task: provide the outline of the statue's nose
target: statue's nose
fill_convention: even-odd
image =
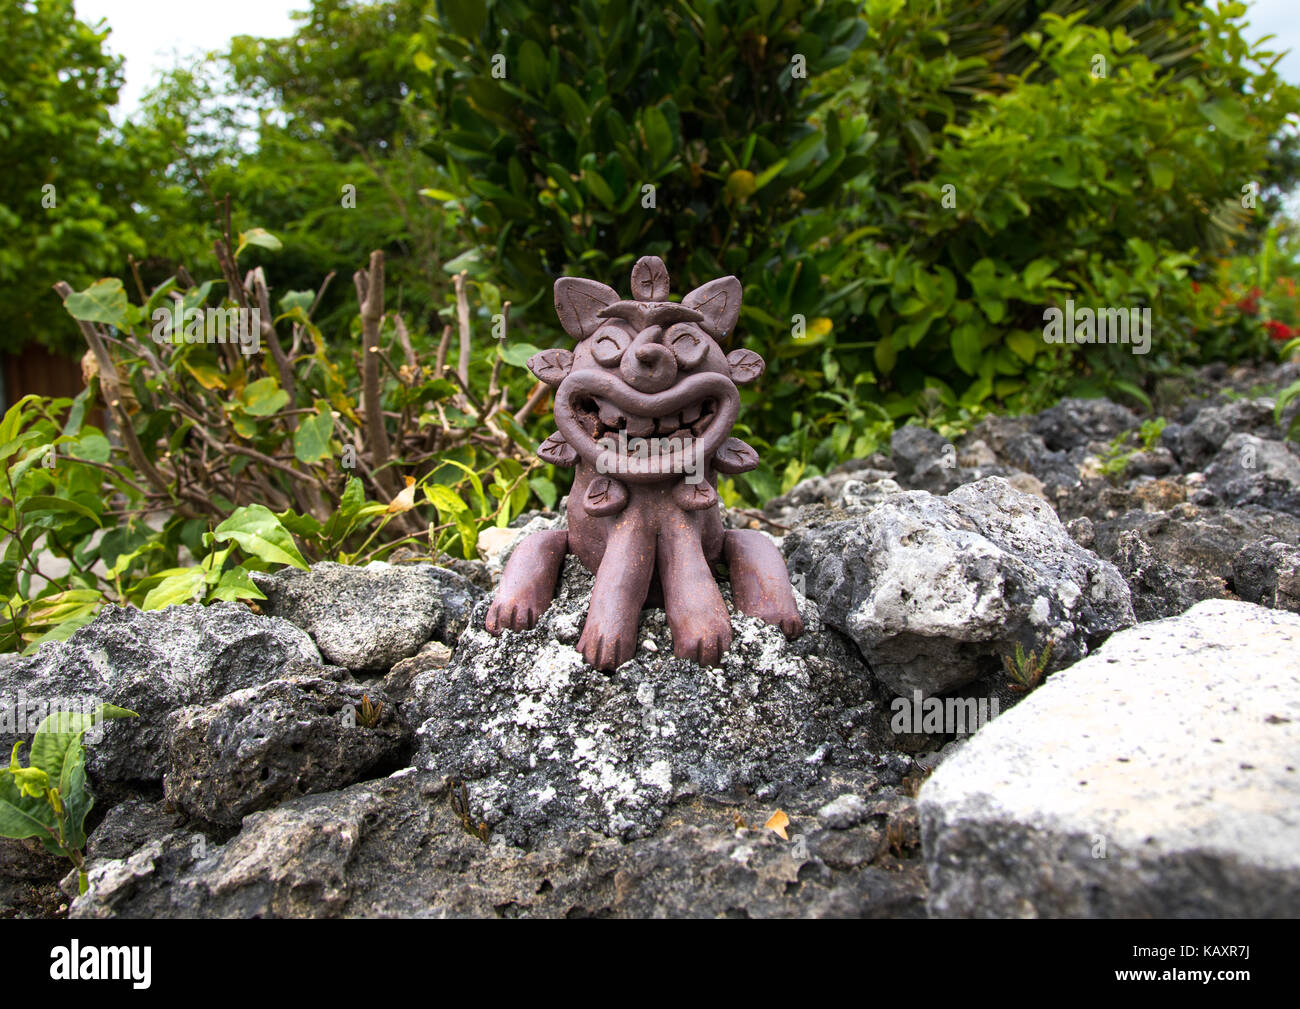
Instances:
[[[622,358],[620,373],[626,383],[641,392],[653,393],[665,390],[674,383],[677,375],[677,366],[675,358],[671,351],[659,342],[663,334],[662,326],[651,326],[639,332]]]

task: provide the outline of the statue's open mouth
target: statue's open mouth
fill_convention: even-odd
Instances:
[[[688,377],[661,393],[647,394],[636,391],[614,375],[603,372],[574,372],[562,383],[556,394],[556,423],[566,442],[598,471],[635,482],[648,482],[679,474],[698,475],[720,445],[726,440],[736,419],[740,399],[731,378],[715,372]]]

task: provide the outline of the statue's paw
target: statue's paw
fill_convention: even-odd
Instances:
[[[635,633],[605,630],[590,615],[577,645],[579,651],[587,662],[595,669],[611,671],[632,658],[635,653],[636,640]]]
[[[677,657],[691,660],[702,666],[716,666],[720,664],[722,655],[730,648],[732,634],[729,620],[722,621],[688,620],[672,628],[674,653]]]
[[[533,628],[540,614],[530,602],[501,598],[497,597],[489,607],[485,620],[485,627],[491,633],[498,636],[503,630],[522,631]]]
[[[787,638],[794,639],[804,632],[804,624],[795,604],[791,599],[788,603],[774,602],[762,607],[757,608],[757,612],[749,612],[750,615],[780,628]]]

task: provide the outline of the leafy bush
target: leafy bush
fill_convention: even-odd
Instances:
[[[449,326],[436,353],[417,354],[399,315],[384,316],[384,258],[379,253],[354,277],[361,299],[358,366],[327,346],[311,318],[312,292],[285,292],[274,314],[261,268],[240,279],[236,259],[249,244],[277,245],[271,234],[255,229],[243,234],[233,252],[217,247],[232,296],[217,298],[217,284],[168,280],[139,304],[131,303],[119,280],[101,280],[81,293],[61,290],[91,349],[84,362],[90,385],[74,401],[24,397],[0,420],[0,531],[8,536],[0,569],[0,593],[6,601],[0,648],[11,649],[65,637],[107,602],[157,608],[176,602],[263,598],[248,572],[328,558],[355,564],[388,556],[399,547],[437,559],[452,551],[472,559],[481,527],[507,524],[534,496],[553,506],[559,493],[553,470],[532,456],[533,442],[524,428],[546,388],[527,378],[534,395],[514,415],[504,407],[511,394],[503,373],[524,374],[519,350],[498,342],[471,367],[472,320],[465,278],[455,281],[460,353],[448,362]],[[227,342],[244,306],[260,310],[260,326],[247,344]],[[116,445],[96,421],[101,401],[113,416]],[[55,574],[50,559],[63,561],[67,573]],[[502,312],[495,325],[505,337]]]
[[[83,739],[86,731],[106,719],[138,717],[135,712],[111,705],[100,705],[94,712],[53,712],[42,721],[33,737],[29,767],[20,766],[19,755],[23,742],[14,743],[9,766],[0,770],[0,836],[16,839],[36,838],[51,853],[69,858],[78,871],[79,892],[86,893],[87,881],[82,850],[86,842],[85,819],[93,804],[93,796],[87,785]]]

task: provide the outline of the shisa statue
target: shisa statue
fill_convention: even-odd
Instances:
[[[722,343],[735,327],[741,304],[741,285],[734,275],[714,280],[687,294],[679,303],[668,301],[669,275],[661,259],[643,256],[632,269],[630,300],[594,280],[566,277],[555,281],[555,308],[566,332],[578,341],[574,350],[555,349],[538,352],[527,365],[539,379],[555,389],[554,413],[557,429],[537,450],[543,461],[577,468],[567,507],[568,529],[533,533],[514,549],[485,620],[490,633],[531,628],[553,599],[563,560],[571,551],[596,577],[578,650],[593,667],[609,671],[634,657],[640,611],[647,605],[665,608],[676,656],[716,666],[731,644],[731,618],[710,566],[721,560],[728,567],[733,601],[739,611],[779,626],[790,638],[803,630],[783,557],[761,531],[724,529],[718,506],[717,475],[743,473],[758,466],[756,450],[730,434],[739,410],[738,385],[758,379],[766,365],[758,354],[742,348],[724,354]]]

